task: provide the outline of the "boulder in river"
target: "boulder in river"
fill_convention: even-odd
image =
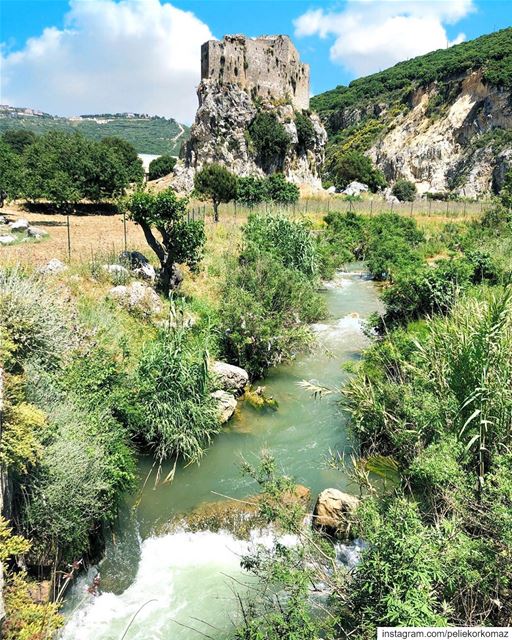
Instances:
[[[216,402],[217,406],[220,423],[223,424],[227,422],[234,414],[237,404],[236,399],[234,395],[221,389],[211,394]]]
[[[313,514],[313,527],[334,537],[345,539],[350,538],[350,531],[354,513],[360,502],[358,498],[334,488],[328,488],[321,492],[318,497]]]
[[[222,390],[230,392],[236,395],[241,395],[249,381],[249,375],[243,368],[220,361],[215,361],[212,366],[211,369],[217,379]]]

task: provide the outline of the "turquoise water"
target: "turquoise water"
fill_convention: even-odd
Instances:
[[[343,273],[326,286],[325,293],[330,315],[326,322],[312,326],[319,342],[311,353],[298,356],[293,362],[274,368],[263,383],[266,395],[278,400],[278,410],[257,410],[243,403],[237,415],[217,438],[199,465],[180,466],[172,483],[155,483],[155,471],[150,458],[141,458],[139,466],[140,491],[130,499],[120,521],[114,541],[109,544],[101,567],[101,595],[93,596],[85,591],[95,569],[75,586],[67,604],[69,620],[61,637],[66,640],[120,640],[133,615],[144,605],[126,635],[126,640],[178,640],[199,637],[192,629],[198,629],[216,639],[224,638],[232,627],[238,611],[233,588],[244,591],[234,580],[246,580],[239,567],[239,559],[256,541],[265,543],[269,537],[265,532],[253,532],[253,541],[238,541],[228,532],[196,532],[176,531],[160,536],[163,526],[178,514],[183,514],[205,502],[219,501],[220,495],[238,498],[252,494],[257,490],[240,471],[241,458],[256,463],[262,449],[272,453],[283,471],[311,489],[313,496],[326,487],[332,486],[351,491],[343,472],[329,468],[327,461],[331,451],[347,451],[350,445],[345,426],[346,421],[337,404],[338,394],[327,395],[317,401],[297,383],[306,380],[334,389],[342,386],[347,374],[343,369],[344,364],[358,359],[367,342],[362,330],[362,320],[380,307],[375,285],[363,275]]]

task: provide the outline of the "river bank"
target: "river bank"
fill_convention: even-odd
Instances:
[[[125,627],[141,605],[148,602],[130,629],[130,638],[190,638],[190,626],[211,634],[213,624],[219,639],[233,627],[232,619],[238,609],[233,580],[245,579],[239,567],[240,555],[247,553],[254,544],[266,542],[266,532],[252,531],[249,541],[237,540],[230,532],[188,531],[178,527],[174,532],[162,534],[169,522],[204,503],[216,502],[223,496],[243,498],[254,493],[257,487],[240,472],[240,460],[245,458],[254,463],[264,448],[274,454],[284,472],[311,489],[313,496],[328,486],[351,490],[342,472],[328,468],[327,460],[330,451],[345,451],[351,447],[344,425],[345,420],[333,395],[316,401],[298,383],[302,380],[315,381],[323,385],[339,387],[346,377],[341,364],[356,360],[368,341],[362,331],[362,319],[381,308],[373,282],[360,273],[342,273],[323,291],[330,314],[329,321],[313,326],[318,338],[318,347],[312,352],[271,370],[264,381],[266,393],[278,401],[278,410],[256,410],[245,403],[233,420],[217,438],[200,465],[178,466],[173,483],[154,485],[154,478],[146,481],[153,460],[143,457],[139,462],[139,491],[128,501],[115,537],[108,545],[105,557],[98,569],[101,574],[101,595],[91,595],[86,591],[97,569],[93,569],[72,590],[65,609],[68,620],[61,637],[65,640],[113,640],[121,637]]]

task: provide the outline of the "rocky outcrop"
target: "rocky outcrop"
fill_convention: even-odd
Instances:
[[[345,539],[350,537],[353,515],[359,504],[360,500],[356,497],[333,488],[328,488],[321,492],[318,497],[313,514],[313,527],[332,536]]]
[[[504,176],[510,165],[512,148],[499,149],[503,142],[501,133],[512,130],[512,102],[510,92],[485,82],[480,71],[476,71],[450,81],[449,85],[444,87],[442,96],[436,83],[418,90],[411,96],[411,109],[387,122],[386,133],[370,149],[369,154],[390,182],[403,178],[414,181],[420,193],[453,191],[464,196],[474,197],[492,190],[497,191],[503,183]]]
[[[67,270],[67,266],[62,262],[59,259],[53,258],[45,265],[39,268],[39,273],[46,275],[52,275],[60,273]]]
[[[302,89],[298,98],[298,85],[293,95],[283,94],[283,88],[278,79],[282,76],[290,79],[290,83],[297,82],[295,75],[303,76],[306,72],[296,56],[277,56],[278,65],[270,69],[250,62],[249,52],[255,41],[238,36],[242,40],[234,47],[224,47],[224,62],[203,64],[202,80],[198,88],[199,107],[190,134],[190,139],[182,149],[182,158],[174,170],[173,187],[179,191],[186,192],[192,191],[194,174],[206,163],[220,163],[239,176],[250,176],[263,177],[276,171],[282,171],[287,179],[296,184],[311,188],[321,188],[320,172],[327,135],[318,117],[308,112],[309,100],[304,98]],[[262,166],[252,145],[248,131],[249,126],[260,112],[272,112],[287,131],[290,141],[286,154],[276,160],[275,164]],[[306,149],[299,143],[296,122],[297,110],[308,118],[312,126],[313,135]],[[228,56],[243,57],[244,47],[248,67],[245,73],[234,74],[235,63]],[[260,84],[257,80],[259,71],[263,77]],[[225,69],[233,68],[232,72],[225,76]],[[309,70],[307,70],[307,83],[309,83]],[[265,44],[271,40],[263,39]],[[250,70],[250,79],[246,77]]]

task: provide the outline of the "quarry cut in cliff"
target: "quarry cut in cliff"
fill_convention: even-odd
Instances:
[[[189,192],[193,187],[194,174],[205,164],[215,162],[223,165],[239,176],[263,176],[280,171],[290,181],[307,189],[321,188],[320,174],[327,135],[317,115],[309,112],[309,66],[301,63],[298,52],[289,38],[283,35],[248,38],[242,35],[229,35],[218,41],[210,41],[203,44],[201,51],[201,82],[198,88],[199,106],[189,140],[183,148],[180,162],[175,166],[173,184],[178,191]],[[250,133],[254,123],[265,118],[282,131],[286,144],[272,156],[262,154]]]

